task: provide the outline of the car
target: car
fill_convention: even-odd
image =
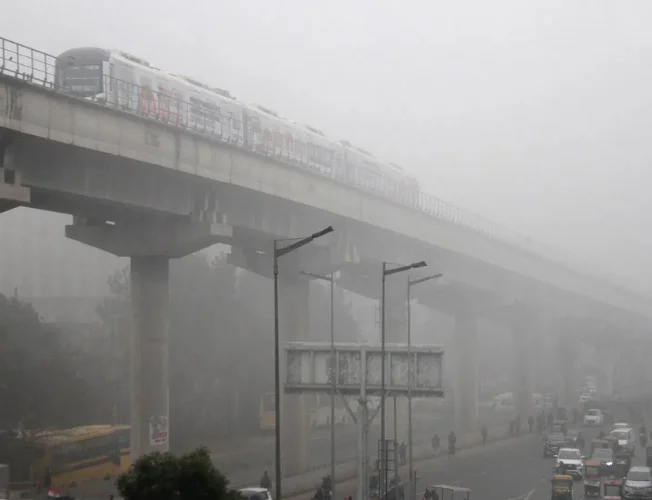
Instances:
[[[565,474],[569,475],[576,479],[581,479],[583,476],[583,457],[579,449],[575,448],[561,448],[556,456],[556,465],[558,469],[562,466],[566,469]]]
[[[627,453],[633,456],[635,455],[636,441],[636,436],[634,430],[630,428],[617,428],[611,431],[610,436],[614,438],[616,442],[616,452],[622,451]]]
[[[577,447],[578,440],[582,435],[582,434],[578,429],[570,428],[569,428],[566,433],[566,442],[568,447],[575,448]]]
[[[564,434],[560,432],[554,432],[549,434],[548,434],[544,440],[543,455],[544,458],[556,455],[560,449],[566,447],[566,438]]]
[[[625,428],[629,428],[633,427],[629,424],[625,422],[615,422],[612,426],[610,430],[610,432],[616,429]]]
[[[584,425],[589,426],[600,426],[604,424],[604,416],[601,410],[597,409],[590,409],[585,412],[584,418]]]
[[[610,471],[613,469],[615,458],[613,450],[609,448],[595,448],[590,458],[592,460],[598,460],[605,470]]]
[[[592,399],[591,395],[588,393],[584,393],[580,395],[578,402],[578,404],[582,404]]]
[[[238,493],[247,500],[272,500],[272,496],[269,490],[265,488],[255,487],[246,487],[238,490]]]
[[[625,479],[623,487],[623,498],[629,499],[634,498],[652,498],[652,470],[646,466],[632,466]]]

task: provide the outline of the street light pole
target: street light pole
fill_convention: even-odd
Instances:
[[[278,263],[279,258],[305,245],[310,243],[316,239],[333,231],[332,225],[307,237],[300,239],[295,239],[295,242],[285,247],[278,248],[278,243],[282,241],[290,241],[287,239],[273,241],[273,269],[274,291],[274,350],[275,386],[275,487],[275,497],[279,500],[282,498],[282,480],[281,457],[281,407],[280,352],[279,318],[278,295],[278,276],[279,272]]]
[[[408,275],[407,286],[407,338],[408,360],[408,445],[409,493],[408,500],[415,500],[415,494],[416,486],[413,480],[413,433],[412,410],[412,375],[412,365],[413,361],[412,356],[411,327],[411,283]]]
[[[385,294],[387,270],[387,263],[383,261],[382,266],[381,302],[381,402],[380,400],[381,408],[380,422],[381,428],[381,455],[380,462],[381,468],[379,472],[381,473],[380,479],[382,480],[381,492],[380,499],[386,499],[388,488],[386,460],[387,456],[385,433],[385,390],[386,385],[385,380],[385,315]]]
[[[335,340],[334,317],[334,285],[335,277],[333,272],[326,276],[306,272],[302,272],[302,274],[318,279],[329,282],[330,286],[330,332],[331,364],[331,394],[330,428],[331,450],[330,477],[331,475],[331,498],[336,498],[336,490],[335,469],[336,459],[335,420],[335,404],[337,376],[335,371],[336,367],[335,354]]]
[[[408,265],[404,265],[391,269],[387,268],[388,262],[382,262],[381,291],[381,403],[381,448],[382,452],[381,456],[382,476],[381,498],[386,498],[388,490],[388,481],[386,464],[387,462],[387,453],[385,431],[385,415],[386,383],[385,369],[386,359],[386,340],[385,315],[386,277],[390,275],[413,269],[427,266],[425,260]]]
[[[331,353],[331,413],[330,431],[331,433],[331,465],[330,469],[331,473],[331,498],[336,500],[335,459],[335,412],[336,382],[337,374],[335,370],[336,366],[335,357],[334,310],[334,275],[331,271],[330,276],[330,331]]]
[[[408,275],[407,284],[407,339],[408,357],[409,361],[408,366],[408,456],[409,478],[409,500],[416,500],[416,484],[414,480],[413,459],[413,438],[412,405],[413,368],[411,331],[411,290],[412,286],[433,279],[439,278],[443,275],[441,273],[414,280],[411,280]]]

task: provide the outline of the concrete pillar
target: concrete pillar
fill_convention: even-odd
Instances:
[[[228,241],[232,234],[232,228],[225,224],[184,221],[167,222],[163,220],[153,219],[147,223],[131,224],[115,224],[75,217],[72,225],[65,226],[66,236],[81,243],[106,251],[120,257],[131,257],[131,293],[134,327],[131,349],[131,455],[132,461],[151,451],[167,451],[169,447],[169,386],[167,328],[169,297],[169,259],[182,257],[218,242]]]
[[[155,451],[169,451],[169,397],[168,348],[169,262],[168,257],[154,256],[131,258],[131,294],[134,325],[134,333],[132,339],[131,362],[131,455],[132,461],[145,454]]]
[[[308,470],[310,466],[308,462],[309,427],[309,417],[307,409],[307,396],[282,394],[282,462],[284,475],[296,474]],[[295,276],[282,275],[279,280],[279,326],[281,346],[286,342],[304,340],[308,339],[309,319],[309,292],[310,284],[309,280]]]
[[[474,314],[466,312],[455,315],[453,346],[454,378],[451,385],[454,392],[453,400],[454,414],[455,427],[464,432],[476,429],[478,420],[478,358],[477,319]]]
[[[519,325],[513,329],[513,352],[515,357],[514,368],[514,377],[515,381],[514,394],[514,406],[517,416],[520,416],[522,424],[525,425],[529,416],[532,415],[533,374],[534,366],[532,361],[531,348],[531,328],[528,328],[523,325]]]

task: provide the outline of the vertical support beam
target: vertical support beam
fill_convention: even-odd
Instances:
[[[477,324],[477,319],[474,314],[467,311],[458,313],[455,317],[454,336],[453,340],[454,346],[454,356],[456,367],[453,383],[453,389],[455,393],[453,402],[454,406],[455,422],[461,431],[472,431],[477,427],[478,417],[478,368],[477,357],[478,353]]]
[[[169,279],[169,261],[167,257],[157,256],[131,257],[131,295],[134,325],[131,361],[131,455],[132,461],[152,451],[169,451],[169,412],[168,331]],[[155,436],[150,435],[150,427],[160,433]]]
[[[404,344],[407,342],[407,317],[406,298],[407,298],[405,281],[404,277],[396,275],[386,280],[386,339],[388,343],[393,343]],[[407,441],[408,431],[408,400],[404,397],[400,397],[396,399],[396,412],[390,411],[386,420],[386,435],[387,439],[396,439],[399,444],[404,441]],[[393,409],[394,401],[388,399],[386,403]]]
[[[282,445],[284,476],[300,473],[309,469],[308,457],[309,429],[309,418],[306,406],[306,396],[282,394]],[[298,276],[288,276],[283,273],[280,277],[279,284],[279,327],[282,346],[285,342],[304,340],[308,338],[309,320],[309,280]]]
[[[513,352],[515,357],[514,366],[515,370],[514,377],[515,386],[514,393],[514,406],[516,411],[516,415],[520,417],[522,423],[525,424],[529,416],[532,416],[533,371],[533,367],[531,351],[531,340],[533,336],[530,328],[527,328],[523,322],[518,322],[512,332],[513,338]]]

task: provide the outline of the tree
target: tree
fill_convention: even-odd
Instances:
[[[93,402],[93,396],[85,380],[77,375],[77,369],[83,361],[78,359],[64,341],[60,331],[42,322],[30,304],[22,302],[16,297],[7,298],[0,293],[0,400],[2,408],[0,412],[0,430],[37,429],[75,425],[89,415],[84,415],[85,403]]]
[[[171,453],[162,453],[158,452],[143,456],[135,462],[128,472],[121,475],[117,481],[118,492],[126,500],[241,500],[238,492],[229,488],[229,481],[213,464],[207,448],[201,448],[184,455],[176,456]]]

